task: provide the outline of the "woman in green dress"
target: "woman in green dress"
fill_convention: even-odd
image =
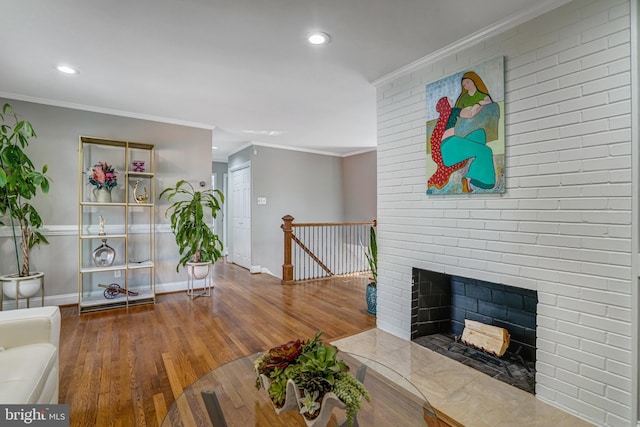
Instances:
[[[495,174],[492,150],[486,144],[486,135],[484,129],[480,128],[462,137],[453,135],[453,127],[458,117],[467,118],[473,118],[484,106],[493,102],[486,85],[477,73],[470,71],[463,74],[461,81],[461,92],[452,109],[452,116],[449,121],[447,128],[449,135],[444,136],[441,147],[444,165],[454,164],[468,159],[473,160],[462,182],[463,192],[467,193],[472,191],[470,184],[483,189],[493,188],[495,184]],[[447,144],[444,142],[448,138]]]
[[[461,79],[461,93],[456,101],[455,106],[457,108],[461,108],[473,107],[477,105],[481,107],[493,102],[493,101],[486,86],[480,77],[474,71],[469,71],[464,74]]]

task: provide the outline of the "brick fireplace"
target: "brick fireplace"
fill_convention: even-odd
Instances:
[[[527,361],[535,361],[537,291],[525,289],[473,279],[450,275],[414,268],[412,284],[412,310],[411,339],[426,335],[451,332],[461,336],[465,319],[474,320],[507,329],[511,335],[511,352],[521,345],[520,353]]]
[[[412,267],[537,291],[536,360],[536,398],[600,425],[635,426],[638,419],[638,296],[638,202],[637,157],[637,115],[632,115],[631,101],[637,98],[638,88],[631,77],[637,60],[638,2],[598,0],[570,1],[554,11],[520,23],[506,31],[464,41],[376,82],[378,130],[377,192],[379,271],[377,327],[407,340],[412,336]],[[505,56],[505,158],[506,193],[498,196],[473,195],[449,196],[425,195],[427,176],[425,162],[430,154],[426,142],[426,85],[500,55]]]
[[[534,389],[534,370],[526,367],[534,367],[536,358],[536,313],[538,301],[537,292],[532,290],[420,269],[412,269],[411,339],[419,343],[504,381],[533,393]],[[462,335],[465,319],[473,320],[506,329],[512,338],[507,352],[507,362],[472,354],[470,359],[460,355],[468,353],[455,348],[453,352],[445,351],[453,347],[444,341],[449,336],[453,337]],[[492,363],[502,367],[508,362],[512,368],[507,367],[505,372],[484,367],[485,363]],[[513,366],[523,375],[527,377],[520,383],[512,376]],[[425,336],[434,336],[435,341],[423,339]],[[515,365],[508,361],[516,361]]]

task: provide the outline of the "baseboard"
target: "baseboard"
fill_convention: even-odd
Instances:
[[[55,306],[78,305],[78,293],[70,293],[68,294],[64,294],[45,296],[44,301],[44,306]],[[175,282],[156,285],[156,294],[169,293],[182,291],[186,291],[187,287],[187,281],[181,281],[179,282]],[[2,310],[9,310],[16,309],[16,300],[4,297],[2,306]],[[42,298],[38,295],[31,298],[29,302],[29,307],[40,307]],[[27,303],[26,299],[22,298],[18,300],[18,308],[27,308]]]
[[[62,294],[49,296],[45,296],[44,301],[44,306],[55,306],[74,305],[78,304],[78,293],[72,293],[70,294]],[[3,298],[2,310],[9,310],[16,309],[16,300]],[[29,299],[29,303],[30,307],[38,307],[42,306],[41,302],[42,300],[40,296],[35,296]],[[27,308],[27,300],[23,298],[18,300],[18,308]]]
[[[270,270],[265,267],[262,267],[261,272],[261,273],[266,274],[268,274],[275,277],[279,279],[281,279],[281,277],[272,273]]]
[[[156,285],[156,294],[169,293],[182,291],[186,291],[187,287],[187,281],[182,281],[176,282],[167,283]]]

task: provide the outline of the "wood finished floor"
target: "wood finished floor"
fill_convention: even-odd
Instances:
[[[62,307],[60,363],[60,403],[70,404],[71,426],[156,426],[162,423],[165,414],[178,395],[194,381],[217,366],[243,356],[262,351],[292,339],[312,337],[317,330],[324,330],[324,339],[331,341],[375,327],[375,317],[366,313],[365,293],[366,277],[342,278],[296,285],[281,286],[279,280],[264,274],[251,275],[246,269],[220,262],[215,267],[213,296],[190,300],[183,292],[159,295],[156,304],[78,315],[76,307]]]

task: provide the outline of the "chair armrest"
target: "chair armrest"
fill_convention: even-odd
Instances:
[[[49,306],[47,307],[27,308],[0,312],[0,347],[7,349],[35,343],[50,343],[59,348],[60,327],[61,321],[60,309],[56,306]]]

